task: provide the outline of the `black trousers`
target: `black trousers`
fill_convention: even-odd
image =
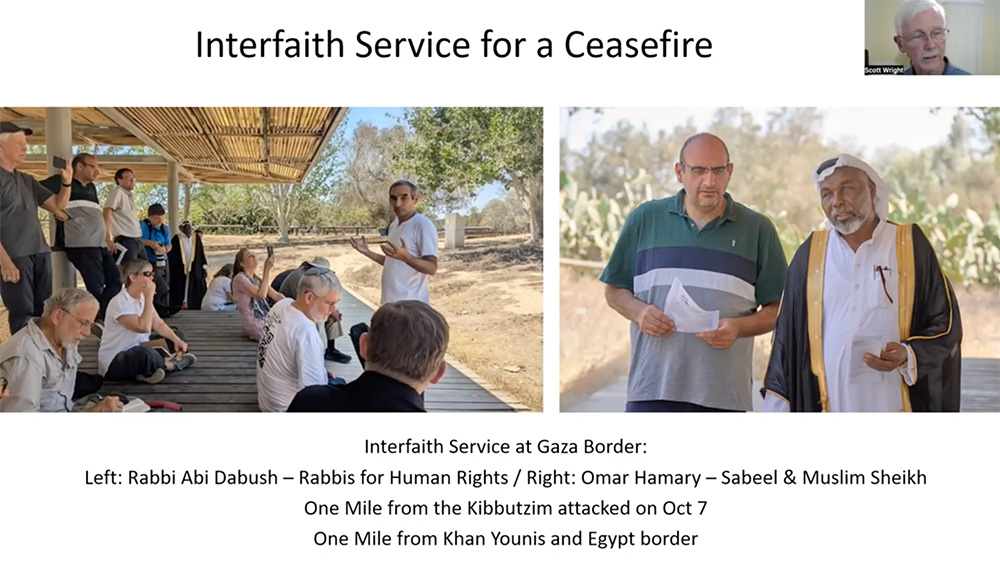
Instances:
[[[121,280],[118,268],[110,251],[105,247],[96,247],[74,248],[66,247],[65,251],[68,258],[81,274],[86,288],[99,302],[100,308],[97,318],[103,321],[108,303],[121,291]]]
[[[144,250],[143,246],[138,238],[122,236],[115,237],[115,242],[122,245],[126,248],[125,256],[122,261],[122,263],[138,258],[141,252],[144,257]]]
[[[77,371],[74,391],[73,400],[98,392],[103,384],[103,379],[100,375]]]
[[[166,364],[164,358],[152,348],[139,345],[117,354],[110,364],[104,378],[108,382],[125,382],[134,380],[139,375],[150,377],[158,368],[166,369]],[[175,352],[175,346],[172,341],[165,339],[169,352]],[[184,334],[177,328],[171,327],[181,340],[185,340]],[[150,336],[151,341],[164,338],[153,332]]]
[[[40,317],[43,311],[44,303],[52,294],[52,265],[50,252],[40,253],[11,259],[20,272],[20,278],[18,282],[12,283],[4,281],[0,282],[0,295],[7,310],[10,329],[12,335],[25,326],[32,317]]]
[[[170,304],[169,281],[169,265],[159,266],[154,265],[154,281],[156,285],[156,290],[154,298],[154,307],[161,319],[169,318],[180,310],[180,305],[173,309]]]

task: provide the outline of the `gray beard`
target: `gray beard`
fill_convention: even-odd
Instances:
[[[856,216],[847,221],[839,222],[841,221],[829,220],[839,234],[846,235],[850,235],[855,233],[875,215],[874,206],[874,202],[872,201],[857,212],[862,216]]]
[[[830,220],[837,232],[843,235],[851,235],[858,231],[868,219],[866,218],[855,217],[850,220],[842,222]]]

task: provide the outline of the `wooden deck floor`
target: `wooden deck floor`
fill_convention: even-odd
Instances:
[[[192,353],[199,359],[194,367],[177,373],[169,373],[164,381],[155,385],[139,383],[106,383],[102,391],[136,395],[145,400],[167,401],[182,404],[184,411],[207,412],[258,412],[256,382],[256,345],[243,336],[238,313],[183,311],[166,321],[185,332]],[[442,380],[428,389],[424,398],[427,411],[513,411],[526,408],[500,393],[494,394],[480,384],[479,378],[450,364]],[[374,311],[345,290],[338,307],[344,316],[344,332],[360,321],[369,322]],[[335,375],[351,382],[362,372],[349,338],[345,335],[335,342],[338,349],[352,356],[351,363],[344,365],[327,362],[327,367]],[[85,360],[80,370],[96,372],[98,341],[92,337],[81,343],[80,350]]]

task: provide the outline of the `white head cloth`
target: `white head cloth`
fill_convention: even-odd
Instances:
[[[820,192],[820,183],[840,167],[852,167],[863,171],[876,186],[876,195],[875,212],[881,220],[886,221],[888,214],[888,207],[889,187],[868,163],[852,155],[846,154],[839,154],[823,162],[813,174],[813,179],[817,185],[817,191]],[[828,220],[826,226],[832,228]]]

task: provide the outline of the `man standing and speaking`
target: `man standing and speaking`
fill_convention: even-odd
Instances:
[[[753,337],[773,330],[787,264],[775,228],[768,218],[734,201],[727,191],[733,168],[727,147],[719,137],[704,133],[689,138],[683,145],[674,171],[683,188],[675,196],[642,204],[629,215],[601,279],[607,284],[605,296],[609,306],[631,321],[631,355],[626,412],[679,411],[751,411]],[[719,328],[710,332],[681,333],[663,309],[674,282],[679,282],[702,310],[719,310]]]
[[[888,186],[867,162],[843,153],[821,163],[813,175],[830,230],[816,231],[800,246],[790,265],[763,390],[765,411],[959,411],[962,323],[952,287],[942,272],[933,249],[917,225],[897,225],[888,221]]]
[[[386,243],[381,246],[384,255],[370,251],[364,236],[359,240],[351,237],[350,241],[353,248],[384,267],[381,282],[381,304],[405,300],[415,300],[429,303],[429,278],[436,273],[438,265],[438,232],[432,221],[422,214],[415,212],[419,198],[417,186],[409,180],[398,180],[389,187],[390,204],[397,218],[390,224]]]
[[[422,214],[415,212],[419,196],[416,184],[406,179],[394,182],[389,189],[390,204],[396,216],[388,228],[387,242],[381,245],[382,255],[371,251],[364,237],[359,240],[351,237],[350,242],[354,249],[383,266],[381,285],[381,305],[406,300],[414,300],[429,304],[429,279],[438,270],[438,231],[432,221]],[[350,328],[350,337],[363,368],[365,362],[360,353],[360,337],[369,330],[367,323],[360,323]]]

